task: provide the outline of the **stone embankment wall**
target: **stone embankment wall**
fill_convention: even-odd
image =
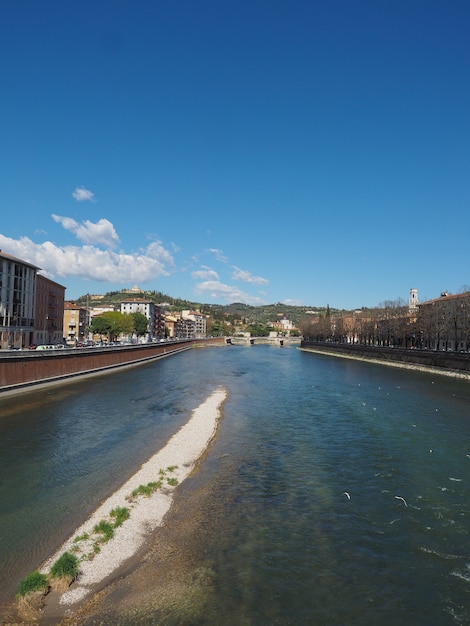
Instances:
[[[161,358],[198,346],[225,345],[224,337],[211,339],[179,341],[131,346],[125,346],[90,348],[43,351],[13,351],[0,353],[0,394],[8,392],[22,391],[26,388],[39,384],[58,382],[75,376],[97,374],[119,367],[135,365]]]
[[[438,370],[455,375],[461,375],[465,377],[470,377],[470,354],[450,352],[392,348],[323,342],[314,342],[303,340],[301,344],[301,348],[314,351],[328,353],[346,357],[367,360],[380,361],[390,364],[414,367],[415,369]]]

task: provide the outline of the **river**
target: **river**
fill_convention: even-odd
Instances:
[[[173,617],[148,613],[139,623],[253,625],[288,624],[373,624],[470,624],[470,382],[305,352],[293,346],[254,345],[194,350],[133,369],[0,400],[0,592],[2,602],[12,596],[20,579],[41,564],[111,491],[117,488],[189,418],[190,412],[221,384],[230,392],[218,436],[200,470],[198,480],[217,485],[221,500],[208,506],[208,519],[217,510],[217,532],[208,533],[199,558],[213,575],[206,589],[203,616],[185,606]]]

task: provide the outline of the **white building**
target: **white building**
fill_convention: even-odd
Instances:
[[[138,312],[145,316],[148,320],[148,332],[146,336],[147,341],[155,336],[155,305],[152,301],[139,298],[131,298],[121,302],[121,313],[126,314],[130,314]]]
[[[181,313],[181,317],[177,326],[177,333],[180,338],[193,338],[198,339],[206,337],[206,316],[198,311],[183,310]]]

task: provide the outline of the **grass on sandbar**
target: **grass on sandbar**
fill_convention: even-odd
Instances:
[[[49,584],[47,576],[43,574],[38,571],[34,571],[21,580],[18,587],[17,594],[18,597],[23,597],[32,592],[37,591],[41,591],[45,592],[49,589]]]
[[[121,526],[130,516],[130,512],[128,508],[124,507],[118,507],[110,511],[110,515],[114,520],[114,528]]]
[[[156,491],[160,488],[162,484],[161,480],[156,482],[150,482],[145,485],[141,485],[132,491],[131,498],[135,498],[141,495],[149,497]]]
[[[114,529],[112,523],[102,520],[93,527],[93,532],[102,536],[99,542],[101,543],[105,543],[114,537]]]
[[[69,552],[64,552],[61,556],[53,565],[50,570],[50,574],[52,578],[56,578],[69,577],[73,580],[77,578],[79,571],[79,562],[77,557]]]

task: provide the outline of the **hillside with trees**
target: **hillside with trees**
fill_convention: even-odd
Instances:
[[[254,306],[242,303],[233,303],[226,305],[201,303],[180,298],[176,298],[158,291],[143,291],[139,293],[124,291],[113,291],[100,296],[87,294],[83,295],[75,301],[78,306],[88,306],[92,307],[107,306],[112,306],[119,310],[121,301],[134,297],[147,299],[171,313],[189,309],[197,310],[206,315],[214,321],[222,322],[229,326],[236,324],[262,326],[279,320],[284,317],[292,321],[297,327],[303,318],[324,313],[330,307],[299,306],[287,305],[280,302],[268,305]],[[331,309],[332,314],[337,311],[335,309]]]

